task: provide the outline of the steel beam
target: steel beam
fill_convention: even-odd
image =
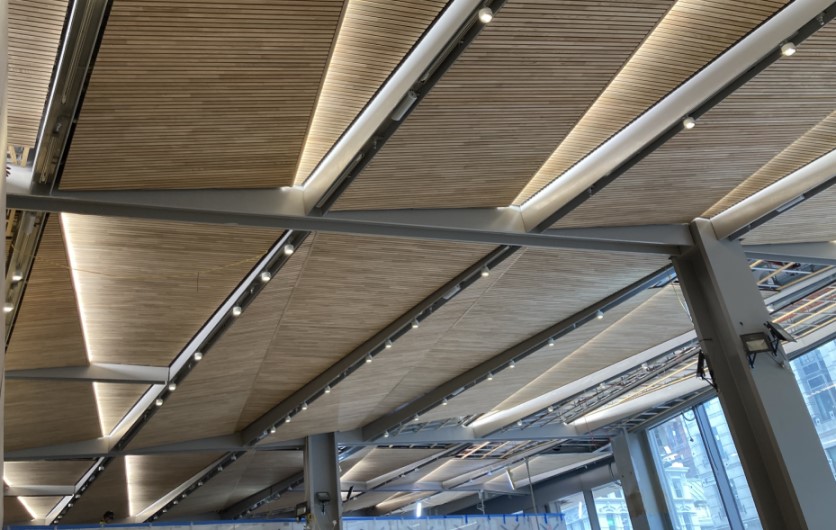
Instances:
[[[69,496],[75,493],[75,485],[38,485],[36,486],[26,485],[4,487],[4,496],[9,497],[17,497],[46,496],[50,497],[55,496]]]
[[[277,499],[290,488],[300,486],[304,481],[304,473],[300,472],[292,475],[253,494],[223,509],[219,514],[221,520],[231,520],[247,514],[250,510],[255,508],[266,502]]]
[[[829,21],[833,15],[833,0],[812,0],[791,4],[769,19],[606,142],[553,181],[521,206],[526,225],[532,231],[545,229],[603,188],[682,130],[681,119],[687,115],[697,119],[745,83],[781,57],[780,46],[789,38],[798,44]]]
[[[748,257],[767,260],[836,266],[836,242],[808,242],[806,243],[772,244],[756,245],[744,245],[743,249]]]
[[[315,216],[304,214],[302,190],[296,189],[248,190],[186,190],[146,191],[142,190],[73,192],[54,191],[50,194],[16,188],[10,190],[8,198],[10,208],[29,210],[175,221],[379,236],[506,245],[674,255],[681,253],[680,245],[652,240],[655,235],[671,240],[683,242],[680,228],[623,228],[616,236],[613,229],[587,229],[583,231],[563,233],[559,231],[536,234],[523,231],[519,213],[516,209],[423,211],[399,215],[394,213],[364,212],[359,214]]]
[[[169,379],[169,371],[168,367],[98,363],[92,363],[88,366],[11,370],[6,372],[6,379],[29,380],[44,380],[87,381],[113,383],[155,384],[166,384]]]
[[[832,523],[831,499],[836,498],[836,487],[820,441],[783,349],[778,345],[775,360],[767,353],[760,354],[751,368],[742,336],[749,334],[765,334],[769,315],[754,281],[743,250],[737,242],[717,238],[710,221],[698,218],[691,226],[696,248],[684,256],[673,261],[703,348],[712,368],[720,399],[763,525],[766,530],[790,528],[805,529],[828,528]]]
[[[311,530],[342,530],[342,501],[338,460],[338,448],[335,433],[327,433],[308,436],[305,443],[304,464],[304,474],[305,496],[310,516],[307,527]]]
[[[622,432],[612,440],[613,455],[630,517],[633,530],[672,530],[663,493],[656,479],[651,457],[647,448],[643,433],[637,434]]]
[[[421,414],[437,406],[444,399],[460,391],[471,387],[485,379],[489,373],[494,373],[508,366],[512,360],[517,361],[545,346],[550,339],[555,339],[565,335],[587,322],[595,318],[598,311],[608,311],[638,293],[670,276],[671,272],[670,267],[665,267],[616,292],[602,300],[578,312],[566,319],[509,348],[477,366],[451,379],[409,403],[363,427],[364,438],[374,440],[408,421],[417,414]]]
[[[337,434],[340,445],[386,445],[407,446],[411,445],[422,446],[437,444],[468,444],[480,442],[529,441],[551,441],[567,439],[588,439],[592,436],[569,425],[554,424],[528,429],[493,433],[486,436],[479,436],[474,428],[463,426],[396,434],[391,435],[387,438],[376,438],[368,437],[364,428]]]

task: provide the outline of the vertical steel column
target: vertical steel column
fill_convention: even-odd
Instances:
[[[640,434],[624,432],[611,440],[612,450],[632,525],[633,530],[671,530],[672,526],[667,515],[667,508],[662,491],[655,475],[652,462],[647,450],[644,437]]]
[[[304,465],[304,478],[306,501],[312,517],[309,526],[310,530],[340,530],[342,526],[342,505],[337,445],[334,432],[307,436],[305,440]],[[324,498],[329,499],[323,503]]]
[[[708,220],[698,218],[690,226],[696,246],[686,254],[673,260],[700,342],[713,370],[720,399],[764,528],[768,530],[788,529],[813,530],[832,528],[833,503],[836,498],[836,486],[814,426],[789,366],[775,361],[767,354],[760,355],[754,367],[750,369],[741,335],[764,332],[769,316],[754,280],[741,246],[737,241],[717,240]]]
[[[588,514],[589,523],[590,523],[591,530],[601,530],[600,523],[598,519],[597,512],[594,501],[593,495],[590,488],[586,488],[583,490],[583,494]]]
[[[703,405],[699,405],[693,408],[696,422],[706,448],[707,455],[715,476],[720,496],[726,511],[731,530],[745,530],[731,487],[729,479],[722,461],[719,448]]]
[[[4,154],[3,175],[0,179],[0,206],[4,212],[3,233],[6,234],[6,178],[5,174],[6,168],[6,153],[8,149],[7,138],[7,108],[8,98],[7,89],[8,67],[8,0],[0,0],[0,145]],[[5,395],[5,340],[0,348],[0,476],[3,476],[4,449]],[[6,300],[5,277],[6,250],[4,242],[0,267],[0,279],[2,283],[0,290],[4,304]],[[0,336],[5,337],[5,312],[0,327]],[[4,521],[4,508],[0,502],[0,521]]]

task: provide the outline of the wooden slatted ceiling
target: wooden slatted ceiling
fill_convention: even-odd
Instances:
[[[5,409],[5,447],[7,451],[92,439],[102,436],[99,424],[92,383],[44,381],[10,380],[5,383],[6,400]]]
[[[17,498],[20,503],[25,505],[25,508],[34,515],[36,520],[45,518],[58,502],[63,499],[63,497],[57,496],[24,496]]]
[[[281,234],[274,230],[151,221],[64,214],[62,218],[69,250],[73,257],[78,292],[81,299],[91,360],[98,362],[140,364],[164,366],[169,364],[192,336],[231,292]]]
[[[163,496],[173,490],[222,456],[222,453],[198,453],[196,454],[184,454],[133,456],[125,457],[127,484],[129,495],[130,515],[135,516],[147,508]]]
[[[8,142],[13,145],[34,147],[43,112],[67,10],[68,0],[8,0],[8,49],[7,108]]]
[[[61,180],[62,189],[187,188],[227,188],[290,186],[343,7],[343,0],[245,0],[232,3],[222,0],[184,3],[158,0],[116,0],[113,4]]]
[[[23,523],[32,520],[33,516],[22,503],[21,498],[25,503],[28,498],[4,496],[3,501],[3,523],[8,524]]]
[[[395,208],[495,207],[508,205],[600,93],[673,2],[669,0],[652,0],[593,3],[577,0],[510,0],[450,69],[334,206],[338,210]]]
[[[624,225],[689,222],[708,209],[761,167],[830,114],[836,106],[836,63],[831,59],[836,45],[836,25],[830,24],[805,41],[794,56],[778,61],[701,118],[696,128],[679,134],[555,225],[560,227]]]
[[[276,512],[282,512],[295,513],[295,506],[300,503],[305,501],[305,495],[304,491],[290,491],[283,494],[278,499],[263,505],[254,511],[254,515],[272,514]],[[345,508],[346,504],[344,504],[344,514],[346,510]],[[280,525],[279,530],[284,530]]]
[[[799,205],[785,212],[744,236],[743,242],[747,244],[761,244],[828,241],[836,241],[836,218],[834,214],[836,210],[836,187],[831,187]]]
[[[782,0],[678,0],[662,20],[543,165],[515,199],[513,204],[521,204],[588,154],[611,136],[635,119],[769,17],[779,10],[786,2]]]
[[[133,441],[132,446],[144,446],[168,443],[175,441],[226,434],[235,431],[238,420],[260,367],[310,250],[311,244],[309,238],[294,254],[277,275],[200,362]]]
[[[301,386],[312,379],[490,251],[493,247],[482,245],[466,245],[455,243],[320,234],[316,235],[313,249],[263,362],[238,425],[239,429],[246,426]]]
[[[87,366],[88,360],[69,265],[66,254],[58,217],[50,215],[47,221],[28,281],[6,355],[6,370],[70,366]]]
[[[98,476],[81,497],[74,502],[74,506],[61,520],[61,525],[68,524],[95,523],[99,522],[106,511],[114,511],[116,521],[129,517],[129,497],[126,468],[124,458],[115,458]]]
[[[668,286],[654,295],[629,314],[573,352],[539,377],[498,405],[497,409],[506,410],[559,388],[581,378],[689,331],[692,327],[682,296],[677,286]]]
[[[402,449],[374,448],[370,453],[341,477],[343,481],[356,482],[368,482],[386,474],[402,468],[438,453],[441,449]]]
[[[421,421],[432,421],[489,412],[500,403],[542,375],[573,352],[611,327],[653,295],[655,291],[647,290],[605,314],[605,319],[591,321],[556,341],[553,347],[545,347],[518,362],[513,370],[507,369],[496,375],[494,381],[481,383],[449,400],[447,406],[438,407],[421,416]]]
[[[410,371],[424,362],[426,354],[446,332],[476,304],[482,294],[499,280],[510,265],[516,261],[518,253],[495,267],[488,278],[482,279],[462,292],[421,323],[420,327],[399,338],[393,348],[375,358],[374,362],[361,368],[332,389],[330,395],[313,403],[305,414],[297,415],[291,423],[281,425],[276,434],[265,439],[263,443],[297,438],[310,433],[323,432],[327,429],[345,431],[360,427],[386,413],[396,403],[402,403],[421,393],[433,388],[429,383],[406,376]]]
[[[159,519],[162,521],[179,519],[197,514],[216,512],[233,504],[271,485],[302,471],[303,456],[301,451],[277,451],[275,452],[251,452],[241,457],[221,473],[171,509]]]
[[[94,386],[102,432],[106,434],[110,433],[142,395],[148,390],[149,385],[133,384],[101,383],[96,382]]]
[[[134,447],[229,433],[244,427],[296,390],[489,251],[490,247],[483,246],[321,234],[317,234],[294,255],[288,267],[282,270],[228,332],[135,439]]]
[[[4,462],[3,475],[8,484],[16,486],[74,485],[90,466],[90,462],[82,461],[14,461],[12,462]]]
[[[783,150],[704,213],[702,217],[712,217],[751,195],[797,170],[831,151],[836,144],[836,111],[827,117]]]
[[[295,178],[295,184],[302,184],[321,159],[394,70],[445,5],[448,0],[349,0],[345,12],[322,86]]]

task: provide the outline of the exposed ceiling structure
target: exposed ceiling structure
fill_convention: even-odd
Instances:
[[[109,509],[126,522],[283,515],[303,499],[302,442],[306,435],[337,431],[346,512],[384,514],[443,505],[469,496],[516,494],[518,489],[609,458],[608,437],[619,428],[636,429],[676,404],[712,390],[693,374],[699,345],[669,259],[691,244],[687,222],[707,216],[720,236],[741,239],[770,313],[805,344],[836,334],[836,124],[836,6],[825,0],[791,3],[756,0],[618,0],[602,4],[567,0],[331,0],[174,3],[142,0],[10,0],[7,253],[4,523],[95,523]],[[493,20],[479,20],[486,6]]]

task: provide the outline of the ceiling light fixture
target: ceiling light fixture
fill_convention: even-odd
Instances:
[[[511,360],[509,364],[509,368],[512,369],[514,369],[516,366],[516,364],[514,360]]]
[[[163,405],[164,401],[162,398],[156,398],[155,403],[155,404],[157,407],[161,407]]]
[[[331,392],[331,386],[329,385],[327,385],[324,390],[325,395],[326,394],[330,394]]]
[[[4,306],[4,313],[11,313],[14,309],[14,305],[11,303],[7,302]]]
[[[284,245],[283,250],[284,255],[289,256],[291,256],[295,251],[295,247],[291,244],[289,243]]]
[[[796,45],[792,42],[786,42],[781,46],[780,50],[782,55],[786,57],[793,56],[796,52]]]
[[[550,347],[554,347],[555,343],[555,342],[554,338],[549,338],[548,342],[548,346]]]
[[[491,22],[494,14],[492,10],[488,7],[482,7],[478,12],[478,18],[483,24],[487,24]]]
[[[386,431],[383,433],[383,437],[385,438],[389,438],[390,435],[388,431]]]
[[[487,266],[483,266],[481,269],[481,277],[485,278],[489,276],[490,274],[490,270]]]
[[[684,128],[689,130],[694,128],[696,125],[696,121],[693,117],[689,116],[684,119],[683,118],[682,124]]]
[[[493,381],[494,377],[492,372],[489,372],[487,378],[488,381]]]
[[[23,276],[21,272],[14,272],[12,276],[12,281],[14,282],[18,282],[22,280],[23,278]]]
[[[393,347],[393,343],[391,340],[387,339],[385,343],[385,347],[386,349],[390,349]]]
[[[600,320],[604,318],[604,312],[600,310],[599,309],[596,313],[596,319]]]
[[[272,277],[272,275],[270,271],[265,270],[260,273],[260,278],[263,283],[266,283],[270,281]]]
[[[291,421],[291,416],[289,415],[284,419],[285,423],[290,423]]]
[[[199,351],[196,351],[193,356],[194,360],[196,361],[200,361],[203,357],[203,353]]]
[[[419,414],[416,413],[413,418],[413,419],[415,422],[419,422],[420,421],[420,417]]]
[[[366,359],[365,357],[365,362],[368,364],[372,362],[373,360],[371,354],[367,354]]]
[[[446,406],[448,405],[448,401],[447,398],[444,398],[441,404],[442,406]]]
[[[307,402],[303,402],[301,409],[301,410],[305,411],[308,410],[308,406]]]
[[[518,427],[522,427],[523,426],[523,422],[522,419],[521,419],[516,422],[516,423]]]
[[[232,315],[233,317],[237,317],[241,315],[243,311],[242,307],[237,305],[232,307]]]
[[[270,434],[275,434],[277,431],[277,427],[275,425],[270,428]]]
[[[170,382],[168,386],[168,390],[171,392],[175,391],[177,387],[177,384],[174,382]]]
[[[412,329],[418,329],[420,325],[419,321],[416,319],[414,320],[413,320],[411,325]]]
[[[553,413],[555,409],[554,408],[553,406],[549,406],[547,409],[547,410],[549,413]]]

